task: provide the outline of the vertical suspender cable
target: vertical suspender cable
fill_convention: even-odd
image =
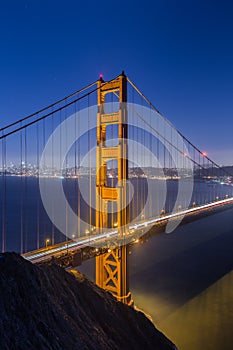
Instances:
[[[132,200],[130,204],[131,208],[131,214],[130,221],[134,219],[135,217],[135,205],[136,205],[135,201],[136,197],[134,192],[134,194]],[[132,158],[133,162],[131,164],[132,168],[136,167],[135,166],[135,160],[134,147],[132,147]],[[127,83],[131,88],[132,99],[133,109],[134,107],[134,88],[133,90],[132,86]],[[131,127],[132,133],[132,140],[135,141],[135,126],[133,126]],[[131,179],[132,183],[133,187],[134,185],[134,179]],[[133,169],[132,170],[132,175],[133,173]]]
[[[164,126],[163,131],[163,168],[165,179],[166,186],[167,190],[167,194],[168,194],[168,190],[169,190],[167,178],[166,173],[167,175],[166,164],[166,140],[165,142],[166,138],[166,126],[164,120],[163,122]],[[166,209],[165,207],[166,212],[169,211],[168,204],[167,206],[168,201],[167,203],[167,197],[165,203]]]
[[[142,190],[142,196],[143,212],[143,216],[144,214],[143,220],[147,219],[146,218],[146,214],[144,206],[145,200],[145,177],[143,177],[142,180],[141,186],[140,186]],[[142,146],[141,148],[141,163],[143,168],[143,172],[146,176],[145,162],[144,151]],[[143,121],[142,123],[140,132],[141,136],[141,140],[140,143],[143,147],[145,142],[144,137],[145,128],[143,126]],[[142,112],[141,114],[143,119],[143,100],[141,96],[141,105]]]
[[[168,153],[169,159],[169,164],[170,174],[169,179],[171,186],[170,185],[171,190],[170,199],[170,212],[172,212],[173,204],[174,189],[173,176],[173,166],[172,151],[172,147],[173,141],[172,136],[173,136],[172,132],[173,130],[174,129],[170,128],[170,140],[169,155]]]
[[[160,153],[159,142],[159,138],[157,134],[156,139],[156,158],[157,156],[156,174],[159,178],[160,176]],[[159,129],[159,116],[156,112],[156,127],[158,131]],[[156,196],[158,197],[157,205],[159,209],[160,208],[162,210],[165,208],[161,208],[160,200],[160,196]],[[158,180],[159,179],[155,180],[158,181]]]
[[[199,172],[199,177],[198,175],[199,181],[198,179],[199,183],[199,203],[200,205],[203,204],[202,201],[202,189],[201,174],[201,157],[200,152],[198,152],[198,156]]]
[[[65,163],[65,187],[66,191],[65,192],[67,197],[68,195],[68,154],[66,154]],[[67,108],[65,108],[65,117],[64,115],[65,121],[65,148],[67,151],[68,138],[67,121]],[[66,223],[66,228],[65,233],[66,237],[65,239],[67,243],[68,239],[68,203],[66,199],[66,219],[65,217]],[[65,101],[65,105],[66,103],[68,101]]]
[[[6,159],[6,139],[4,138],[2,138],[2,252],[5,252],[6,246],[5,234],[6,234],[5,230],[6,230],[5,224],[6,212],[6,163],[5,165]],[[2,136],[4,135],[4,131],[2,131]]]
[[[153,169],[152,157],[153,149],[153,144],[152,133],[150,132],[149,138],[149,142],[150,160],[149,164],[150,166],[150,178],[147,180],[151,182],[152,181]],[[148,193],[150,206],[149,205],[150,210],[149,215],[151,219],[153,215],[153,202],[152,191],[148,191],[150,192]],[[151,107],[150,105],[150,125],[152,124]]]
[[[80,184],[81,180],[80,173],[80,157],[81,149],[80,151],[81,143],[80,137],[77,142],[78,152],[78,174],[79,178],[78,187],[78,237],[80,237],[81,231],[80,233],[80,228],[81,210],[81,195]],[[80,131],[80,115],[78,115],[78,135]],[[79,104],[78,106],[77,105],[79,111]]]
[[[59,114],[59,126],[60,124],[59,133],[59,142],[60,140],[59,145],[59,170],[60,174],[59,174],[61,178],[63,176],[62,165],[61,159],[62,149],[62,126],[61,128],[62,120],[62,114],[61,116],[62,111],[60,109]],[[59,240],[61,243],[63,239],[63,235],[61,231],[60,234]]]
[[[22,134],[23,132],[21,129],[20,134],[20,251],[22,255],[24,248],[23,229],[23,190],[23,138],[22,140],[23,136]]]
[[[37,175],[36,173],[37,179],[37,187],[36,189],[37,193],[37,249],[39,249],[40,245],[39,239],[40,235],[40,201],[39,184],[39,147],[39,125],[37,122],[36,127],[36,153],[37,151],[36,159]]]
[[[74,108],[74,123],[75,135],[74,152],[74,189],[74,194],[75,192],[74,199],[74,209],[78,220],[78,212],[77,214],[78,206],[77,198],[78,196],[78,192],[77,175],[77,117],[76,113],[77,113],[76,109],[77,109],[76,103],[75,101]],[[78,232],[74,232],[76,238],[77,233]]]
[[[54,115],[53,113],[51,118],[52,140],[52,163],[52,181],[55,181],[54,176],[55,176],[54,161],[54,139],[53,135],[54,127]],[[54,198],[52,201],[52,240],[51,242],[53,246],[55,242],[54,233],[54,202]],[[53,112],[53,108],[52,106],[52,110]]]
[[[91,229],[92,221],[92,172],[91,155],[91,131],[90,114],[89,108],[90,106],[90,96],[88,93],[88,144],[89,162],[89,194],[90,198],[89,211],[89,226]],[[91,232],[89,229],[89,236]]]
[[[44,218],[43,226],[43,230],[42,234],[43,232],[42,238],[43,236],[43,241],[41,243],[43,247],[45,243],[45,240],[48,238],[45,236],[47,229],[47,223],[48,219],[47,214]],[[45,121],[43,118],[42,129],[42,148],[44,151],[45,145]],[[46,166],[45,159],[44,157],[44,163],[42,164],[43,170],[44,173],[46,171],[45,166]]]
[[[27,151],[28,153],[27,146],[27,128],[25,128],[24,136],[24,140],[25,146],[24,144],[25,150],[25,216],[26,214],[25,223],[25,250],[27,253],[28,247],[28,177],[28,161],[27,157],[28,157]]]

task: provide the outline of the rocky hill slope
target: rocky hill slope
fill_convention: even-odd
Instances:
[[[46,266],[35,266],[14,253],[0,254],[0,350],[54,349],[58,350],[93,349],[113,349],[142,350],[151,349],[166,350],[175,349],[174,345],[161,333],[153,325],[142,313],[118,302],[108,293],[100,289],[81,274],[72,275],[56,265]]]

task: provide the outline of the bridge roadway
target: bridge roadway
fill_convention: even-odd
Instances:
[[[96,234],[87,238],[85,237],[75,240],[71,240],[51,246],[49,246],[23,254],[21,255],[26,259],[33,263],[46,263],[51,262],[52,259],[61,260],[65,259],[69,257],[67,266],[72,265],[72,257],[76,253],[89,248],[90,254],[86,254],[85,260],[86,259],[102,253],[106,252],[107,247],[104,243],[111,237],[113,239],[118,237],[118,229],[110,230],[100,234]],[[147,228],[148,232],[148,226],[151,228],[155,226],[164,225],[171,219],[176,219],[184,215],[192,220],[192,216],[209,211],[218,207],[221,207],[233,204],[233,197],[225,199],[183,210],[170,214],[164,215],[159,217],[134,223],[128,227],[129,233],[126,237],[135,236],[135,231]],[[94,247],[105,245],[103,249]],[[135,243],[136,239],[131,243]]]

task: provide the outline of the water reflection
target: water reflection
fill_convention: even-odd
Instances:
[[[175,342],[179,349],[195,350],[200,349],[211,350],[215,349],[230,350],[233,348],[232,344],[233,340],[232,328],[233,320],[233,306],[232,302],[233,298],[233,272],[230,272],[200,294],[191,300],[164,319],[159,322],[159,327]]]
[[[233,316],[233,272],[230,272],[233,268],[233,210],[229,210],[210,217],[180,227],[171,235],[162,234],[155,236],[146,244],[134,246],[131,255],[131,290],[135,301],[137,305],[151,315],[157,327],[162,331],[182,350],[195,350],[199,349],[212,350],[219,349],[228,350],[232,349],[233,336],[232,332]]]

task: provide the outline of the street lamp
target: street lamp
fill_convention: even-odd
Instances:
[[[50,239],[48,239],[50,238],[46,239],[45,244],[46,242],[46,249],[49,243],[50,243]]]

